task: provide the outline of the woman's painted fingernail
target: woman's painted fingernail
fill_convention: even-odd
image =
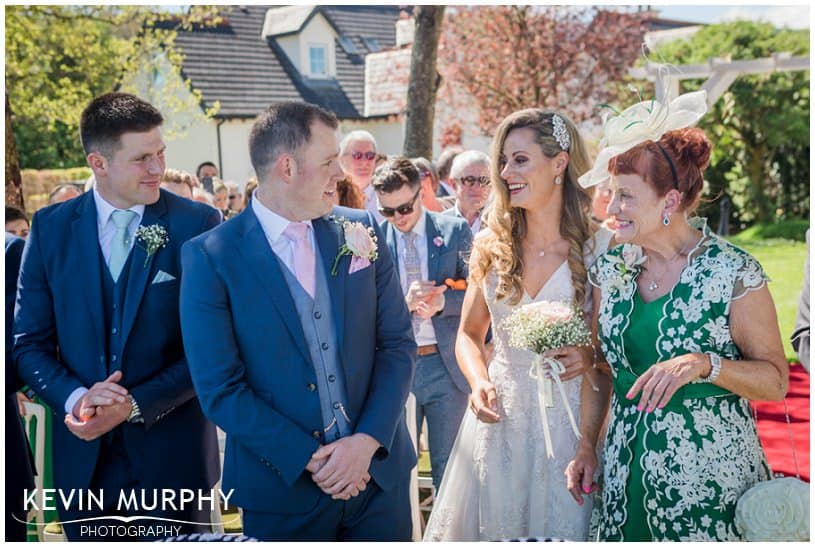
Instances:
[[[629,391],[626,395],[627,400],[628,399],[632,399],[633,398],[633,394],[630,392]]]
[[[583,488],[584,492],[588,494],[591,490],[590,487],[584,486]]]
[[[642,403],[638,405],[637,408],[638,411],[642,411],[644,408],[644,403],[643,405]]]
[[[653,410],[654,409],[650,406],[648,406],[647,411],[649,413],[651,413]]]

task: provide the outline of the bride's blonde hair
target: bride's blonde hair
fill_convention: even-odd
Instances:
[[[517,304],[522,296],[521,275],[523,271],[523,263],[521,255],[521,242],[528,230],[525,209],[510,207],[510,196],[506,183],[500,175],[505,164],[502,160],[504,142],[511,131],[521,128],[530,128],[534,133],[535,139],[546,157],[553,158],[563,150],[553,134],[553,116],[558,115],[565,123],[569,135],[570,145],[568,149],[569,162],[562,181],[563,194],[560,224],[560,235],[569,242],[568,264],[571,274],[576,306],[582,306],[586,297],[587,274],[583,256],[583,247],[593,232],[589,217],[591,198],[587,191],[577,184],[577,179],[590,168],[590,161],[582,138],[571,120],[560,112],[535,108],[518,111],[505,118],[498,127],[492,146],[492,160],[491,175],[494,197],[485,214],[486,222],[488,228],[475,239],[470,266],[471,282],[480,283],[491,267],[495,269],[498,280],[496,291],[496,299],[508,298],[509,304]]]

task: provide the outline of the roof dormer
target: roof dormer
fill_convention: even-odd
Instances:
[[[338,32],[331,22],[314,6],[288,6],[267,9],[262,32],[262,39],[273,38],[278,44],[301,75],[308,78],[323,79],[336,78],[335,40],[338,36]]]

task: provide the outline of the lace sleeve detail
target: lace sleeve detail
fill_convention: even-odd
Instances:
[[[758,261],[751,255],[745,251],[734,247],[734,251],[739,255],[739,259],[734,279],[733,288],[731,296],[732,301],[737,300],[754,290],[758,290],[764,287],[770,279],[767,275]]]
[[[613,267],[614,261],[612,255],[614,255],[616,251],[612,250],[607,252],[600,254],[591,266],[587,269],[587,275],[589,283],[595,287],[602,288],[603,284],[608,281],[608,279],[617,274]]]

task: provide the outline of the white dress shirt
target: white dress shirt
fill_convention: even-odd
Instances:
[[[112,242],[116,232],[116,226],[112,219],[112,213],[118,209],[105,200],[98,191],[95,184],[92,189],[97,215],[98,241],[106,264],[110,261]],[[135,233],[139,226],[145,210],[145,204],[138,204],[127,209],[137,214],[127,227],[127,242],[131,251],[135,242]],[[70,415],[77,401],[88,392],[87,388],[81,387],[76,389],[70,394],[65,403],[65,412]]]
[[[292,222],[272,211],[262,204],[259,199],[251,199],[251,206],[261,226],[269,244],[272,250],[284,264],[288,268],[290,272],[296,276],[294,264],[294,252],[295,244],[288,238],[283,235],[283,231]],[[316,258],[317,249],[313,226],[310,220],[303,222],[311,228],[308,231],[310,242]]]
[[[428,250],[426,225],[427,219],[427,213],[422,213],[419,220],[413,228],[412,231],[416,236],[414,243],[416,247],[420,263],[421,275],[421,280],[428,280],[429,276],[428,269],[428,258],[429,254]],[[396,238],[396,244],[400,279],[403,295],[407,294],[409,286],[407,282],[407,278],[405,266],[405,244],[404,233],[395,228]],[[420,321],[418,333],[414,333],[416,336],[416,342],[418,346],[423,346],[437,343],[431,319],[425,319]]]

